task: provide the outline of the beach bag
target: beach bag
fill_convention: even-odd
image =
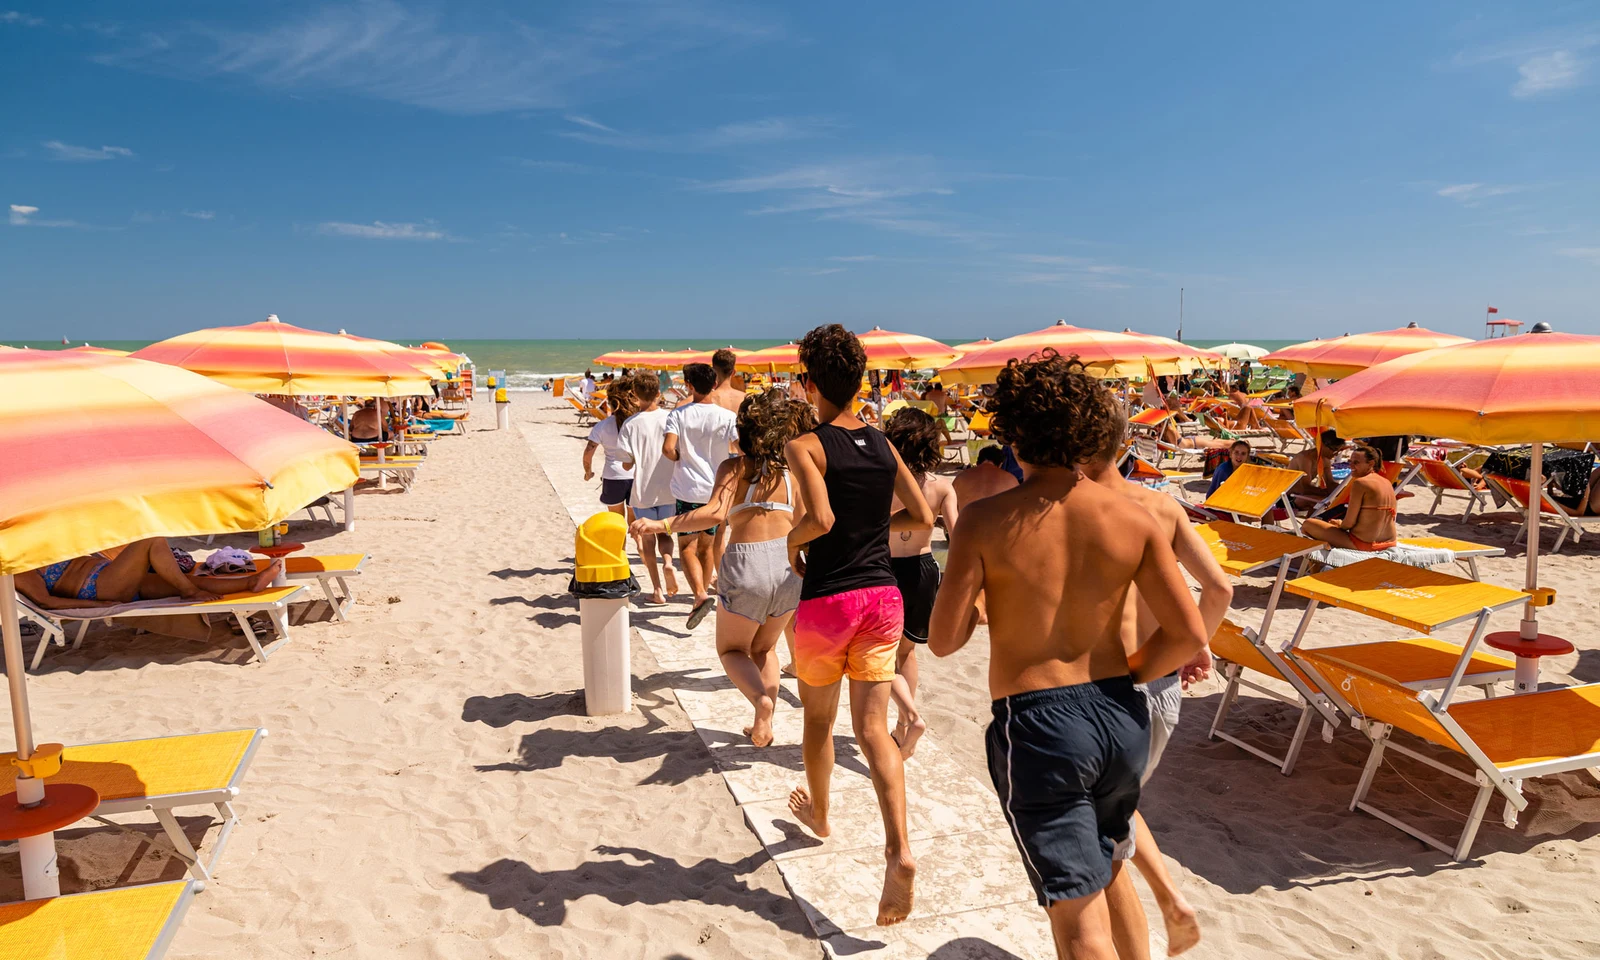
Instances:
[[[193,572],[197,566],[196,562],[190,553],[179,548],[173,547],[170,550],[174,560],[182,572],[187,575]]]

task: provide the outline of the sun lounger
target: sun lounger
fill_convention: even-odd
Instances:
[[[1562,505],[1545,494],[1541,494],[1540,514],[1542,518],[1546,516],[1557,518],[1560,525],[1560,532],[1551,553],[1558,553],[1569,534],[1575,544],[1579,542],[1587,524],[1600,524],[1600,516],[1588,516],[1569,513]],[[1517,504],[1519,510],[1525,517],[1531,500],[1531,490],[1528,481],[1492,474],[1485,474],[1485,481],[1490,486],[1499,489],[1504,496]],[[1520,543],[1528,534],[1528,525],[1525,518],[1521,528],[1512,543]]]
[[[1291,419],[1285,419],[1269,416],[1265,418],[1266,425],[1279,443],[1281,450],[1288,451],[1289,444],[1297,442],[1304,444],[1303,448],[1315,445],[1315,440]]]
[[[374,457],[361,456],[359,468],[363,476],[376,476],[382,484],[392,477],[406,489],[414,484],[417,472],[425,465],[426,457],[409,455],[386,456],[381,463]]]
[[[209,881],[238,817],[232,806],[250,763],[267,731],[259,728],[67,746],[61,771],[46,780],[84,785],[96,789],[101,802],[89,817],[106,825],[126,830],[128,826],[105,818],[120,814],[149,811],[156,817],[176,851],[196,879]],[[215,805],[221,826],[208,861],[203,862],[172,814],[175,808]],[[15,753],[0,754],[0,791],[12,790],[16,769],[11,763]]]
[[[1430,516],[1435,513],[1447,493],[1461,493],[1467,498],[1461,520],[1466,521],[1475,509],[1481,510],[1484,505],[1484,495],[1461,475],[1456,467],[1447,461],[1425,458],[1405,457],[1404,462],[1412,467],[1411,476],[1420,477],[1426,487],[1434,493],[1434,499],[1428,511]]]
[[[1513,830],[1519,813],[1528,806],[1520,788],[1523,779],[1600,766],[1600,684],[1455,703],[1451,702],[1460,679],[1460,667],[1442,692],[1428,693],[1412,689],[1382,671],[1347,661],[1336,648],[1303,652],[1301,661],[1325,687],[1337,690],[1350,705],[1352,723],[1369,737],[1373,745],[1349,808],[1362,810],[1460,861],[1467,859],[1493,793],[1499,792],[1506,800],[1502,821]],[[1452,844],[1375,807],[1365,799],[1389,749],[1479,787],[1459,838]],[[1458,754],[1472,766],[1470,774],[1394,741],[1396,729]],[[1463,665],[1472,655],[1476,638],[1457,658]]]
[[[131,886],[0,905],[0,957],[59,960],[158,960],[165,955],[196,892],[203,887],[198,881],[186,880]]]
[[[265,662],[270,654],[289,641],[288,604],[304,599],[301,595],[306,589],[302,584],[254,592],[238,593],[203,601],[164,600],[142,601],[110,607],[44,610],[18,594],[19,614],[39,625],[44,631],[30,665],[37,670],[50,641],[66,646],[66,623],[75,622],[79,625],[71,645],[74,650],[79,648],[90,623],[97,620],[126,619],[149,616],[214,615],[232,615],[240,626],[249,645],[259,659]],[[262,645],[250,623],[250,616],[259,613],[267,614],[271,620],[277,639],[266,646]]]
[[[1243,517],[1261,520],[1276,508],[1281,507],[1290,521],[1295,516],[1288,492],[1304,475],[1301,471],[1276,468],[1247,463],[1235,471],[1202,505],[1205,509],[1230,516],[1236,521]]]
[[[347,609],[353,602],[353,593],[347,582],[347,578],[359,576],[370,554],[348,554],[323,556],[292,556],[285,558],[285,577],[290,580],[316,580],[320,585],[336,619],[344,622]],[[334,584],[338,587],[337,593]]]
[[[579,425],[595,422],[595,418],[589,406],[576,396],[569,393],[565,397],[567,403],[575,409]]]
[[[1445,537],[1415,537],[1400,539],[1399,544],[1426,549],[1439,549],[1451,551],[1456,561],[1467,567],[1472,579],[1481,581],[1476,560],[1483,557],[1496,557],[1505,555],[1505,548]]]

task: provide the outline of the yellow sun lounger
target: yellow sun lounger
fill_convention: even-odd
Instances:
[[[1301,471],[1269,467],[1247,463],[1236,470],[1202,505],[1205,509],[1231,516],[1237,522],[1242,516],[1260,520],[1277,507],[1282,507],[1292,520],[1295,513],[1288,495],[1290,490],[1304,475]]]
[[[346,581],[350,577],[359,576],[370,554],[348,554],[321,556],[290,556],[285,559],[285,577],[290,580],[315,580],[319,583],[336,619],[344,622],[347,609],[353,602],[353,592]],[[336,582],[339,588],[337,594],[333,586]]]
[[[20,615],[39,625],[44,632],[30,664],[35,670],[52,640],[66,647],[65,624],[77,621],[78,627],[71,646],[75,650],[81,646],[90,623],[97,620],[127,619],[149,616],[213,615],[234,616],[254,654],[264,663],[271,653],[289,641],[288,605],[306,598],[300,595],[307,589],[302,584],[270,588],[262,591],[231,594],[205,601],[142,601],[110,607],[75,609],[41,609],[19,594],[17,598]],[[263,647],[248,619],[258,613],[268,615],[277,638]]]
[[[158,960],[165,955],[194,896],[203,884],[190,880],[132,886],[0,905],[0,957],[57,960]]]
[[[80,784],[96,789],[101,802],[89,817],[106,825],[129,831],[129,826],[105,819],[112,815],[149,811],[156,817],[176,851],[195,878],[209,881],[238,817],[232,806],[250,763],[267,731],[261,727],[237,730],[68,746],[64,751],[62,769],[46,781]],[[203,862],[172,814],[174,808],[214,805],[221,825],[209,862]],[[0,792],[10,792],[17,771],[11,762],[15,753],[0,754]]]
[[[1492,796],[1497,791],[1507,800],[1502,819],[1508,829],[1515,829],[1517,815],[1528,806],[1520,788],[1523,779],[1600,766],[1600,684],[1596,684],[1451,704],[1459,676],[1438,694],[1412,691],[1385,673],[1346,661],[1335,648],[1303,652],[1300,659],[1325,687],[1337,690],[1348,703],[1353,724],[1368,735],[1373,745],[1349,808],[1366,812],[1460,861],[1467,858]],[[1365,801],[1387,750],[1393,750],[1479,788],[1459,838],[1451,845]],[[1397,729],[1462,756],[1473,766],[1470,774],[1393,741]],[[1471,655],[1473,643],[1461,652],[1463,664]]]
[[[1416,537],[1399,539],[1399,543],[1424,549],[1444,549],[1453,552],[1457,561],[1466,565],[1473,580],[1482,581],[1476,562],[1478,558],[1503,556],[1506,552],[1504,548],[1446,537]]]

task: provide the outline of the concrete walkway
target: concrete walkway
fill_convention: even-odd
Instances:
[[[692,632],[683,627],[688,605],[681,600],[660,608],[632,608],[633,640],[648,647],[664,670],[676,673],[675,696],[714,758],[728,788],[812,924],[829,957],[905,958],[1050,960],[1056,956],[1042,910],[1037,905],[993,791],[966,773],[942,749],[930,729],[906,766],[909,833],[919,865],[913,919],[889,929],[874,926],[884,867],[882,826],[873,790],[851,730],[848,706],[842,703],[835,737],[837,764],[832,783],[832,836],[826,841],[811,836],[790,816],[785,798],[804,778],[800,747],[801,715],[795,679],[785,676],[774,725],[776,741],[766,749],[754,748],[741,731],[751,720],[751,706],[726,678],[715,652],[713,616]],[[576,525],[599,510],[599,481],[583,482],[582,443],[570,438],[570,427],[524,423],[519,427]],[[648,586],[648,577],[635,556],[635,573]],[[1152,954],[1163,955],[1164,944],[1152,941]]]

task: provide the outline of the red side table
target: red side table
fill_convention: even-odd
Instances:
[[[1540,657],[1565,655],[1574,652],[1576,646],[1562,638],[1542,633],[1531,639],[1524,639],[1518,631],[1495,632],[1486,636],[1484,642],[1493,648],[1513,654],[1516,660],[1515,679],[1515,694],[1532,693],[1538,691],[1539,663]]]
[[[305,549],[305,544],[297,542],[283,542],[272,546],[256,546],[251,548],[252,553],[263,555],[275,560],[282,559],[291,554]],[[281,568],[273,581],[272,586],[277,587],[287,586],[286,568]]]

